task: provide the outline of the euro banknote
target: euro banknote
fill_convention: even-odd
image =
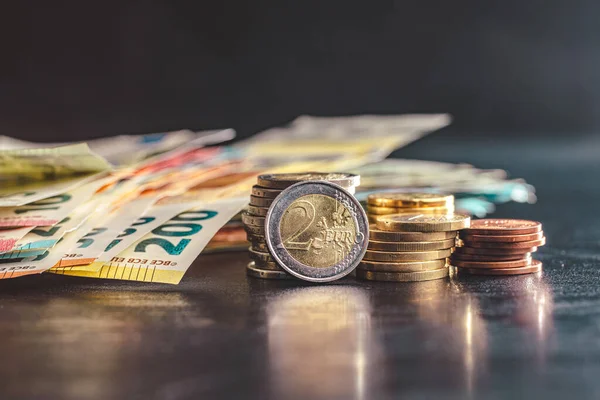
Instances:
[[[2,187],[22,185],[30,182],[45,181],[111,170],[112,167],[106,160],[90,151],[88,146],[84,143],[58,147],[24,149],[0,150],[0,183]]]
[[[4,229],[0,230],[0,253],[12,250],[15,246],[18,241],[28,234],[27,233],[34,228],[30,226],[28,227],[24,227],[8,229]]]
[[[88,183],[71,191],[43,199],[17,207],[8,207],[0,208],[0,228],[16,227],[51,226],[56,224],[67,216],[71,211],[91,198],[98,189],[105,184],[105,179],[101,179]]]
[[[64,269],[49,271],[55,273],[75,276],[178,284],[192,263],[219,229],[247,204],[248,199],[244,197],[218,201],[206,204],[198,208],[182,212],[156,228],[123,251],[101,266],[98,271],[83,271]]]

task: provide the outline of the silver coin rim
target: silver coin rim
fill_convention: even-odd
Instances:
[[[337,280],[351,273],[358,265],[366,252],[369,238],[369,224],[366,213],[356,198],[341,186],[327,181],[307,181],[294,184],[283,191],[275,200],[268,211],[265,222],[265,236],[268,247],[272,256],[283,269],[297,278],[312,282],[329,282]],[[362,234],[362,239],[356,240],[348,256],[341,262],[326,268],[313,268],[294,259],[283,246],[279,231],[279,223],[283,214],[293,201],[303,196],[313,194],[320,194],[335,198],[335,193],[340,193],[349,200],[349,204],[344,204],[350,212],[357,227],[357,238]],[[347,265],[343,266],[345,261]]]

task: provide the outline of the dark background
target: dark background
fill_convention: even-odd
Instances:
[[[600,8],[595,1],[282,1],[162,1],[110,1],[14,2],[3,7],[1,28],[2,60],[0,64],[0,133],[25,139],[51,141],[168,130],[187,127],[195,129],[234,127],[243,136],[290,120],[300,114],[329,115],[363,113],[450,112],[456,118],[452,129],[466,135],[483,135],[487,133],[546,135],[595,131],[600,124]]]

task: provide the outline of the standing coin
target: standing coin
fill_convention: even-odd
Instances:
[[[531,234],[517,235],[475,235],[468,233],[468,230],[461,232],[460,238],[466,242],[523,242],[537,240],[541,239],[545,235],[542,231],[535,233]]]
[[[367,202],[371,205],[382,207],[413,208],[411,207],[451,207],[454,203],[454,197],[450,195],[427,193],[382,192],[380,193],[374,193],[368,196]]]
[[[310,181],[295,184],[282,192],[273,203],[266,217],[266,239],[271,255],[289,273],[304,280],[316,282],[326,282],[338,279],[352,272],[362,258],[367,248],[368,238],[368,224],[366,215],[359,202],[350,194],[338,185],[327,182],[314,182]]]
[[[516,275],[536,273],[540,272],[542,269],[542,263],[537,260],[533,260],[531,265],[524,267],[515,268],[495,269],[488,269],[466,268],[460,268],[458,273],[465,273],[473,275]]]
[[[408,231],[427,232],[450,231],[455,231],[469,227],[470,221],[470,217],[462,214],[444,215],[428,215],[424,214],[406,215],[393,214],[378,217],[376,223],[378,229],[390,231]]]
[[[452,252],[449,248],[444,250],[412,252],[387,252],[367,250],[364,256],[365,260],[385,262],[398,262],[421,261],[435,260],[445,258],[450,256]]]
[[[279,189],[284,189],[294,184],[301,182],[328,181],[326,182],[334,183],[345,188],[354,187],[360,185],[360,176],[358,175],[346,173],[333,173],[311,172],[307,172],[305,173],[270,174],[266,174],[258,176],[258,185],[263,187]]]
[[[359,264],[358,269],[380,272],[394,272],[398,273],[415,272],[440,269],[446,266],[446,260],[442,259],[436,260],[415,262],[389,263],[365,260],[363,259]]]
[[[444,278],[449,275],[449,270],[446,266],[441,269],[417,272],[404,273],[380,272],[361,270],[357,270],[356,274],[358,278],[366,280],[381,281],[408,282],[424,281]]]
[[[396,252],[426,251],[435,250],[448,249],[455,246],[455,239],[447,239],[447,240],[423,242],[384,242],[372,240],[369,241],[368,250],[374,250]]]
[[[398,232],[379,230],[374,224],[370,226],[370,239],[373,240],[385,242],[411,242],[432,241],[436,241],[456,238],[456,232],[452,231],[443,232],[431,232],[427,233],[419,232]]]
[[[481,219],[472,221],[470,228],[464,233],[476,235],[519,235],[536,233],[542,230],[542,227],[540,223],[535,221],[511,219]]]

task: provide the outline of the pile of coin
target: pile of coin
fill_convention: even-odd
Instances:
[[[535,221],[511,219],[483,219],[472,221],[470,228],[460,232],[458,245],[449,262],[461,273],[477,275],[518,275],[541,272],[542,262],[532,259],[531,254],[536,251],[538,247],[545,244],[545,237],[540,223]]]
[[[294,279],[291,275],[275,261],[271,254],[266,241],[265,232],[265,225],[266,217],[275,199],[286,189],[295,184],[308,181],[313,182],[321,181],[334,183],[352,194],[355,193],[355,188],[360,184],[360,176],[346,173],[331,173],[307,172],[306,173],[280,174],[270,174],[260,175],[257,180],[257,185],[253,186],[249,204],[246,211],[242,215],[242,219],[250,245],[249,249],[251,261],[246,268],[249,276],[266,279]]]
[[[456,242],[457,231],[468,227],[470,223],[470,217],[462,214],[394,214],[380,216],[375,224],[370,227],[368,248],[363,259],[356,270],[357,277],[364,280],[407,282],[432,280],[447,277],[449,273],[447,259],[451,254]]]
[[[379,192],[369,195],[367,199],[367,211],[370,223],[375,223],[378,217],[382,215],[401,214],[448,214],[454,212],[454,196],[450,195],[426,193]]]

